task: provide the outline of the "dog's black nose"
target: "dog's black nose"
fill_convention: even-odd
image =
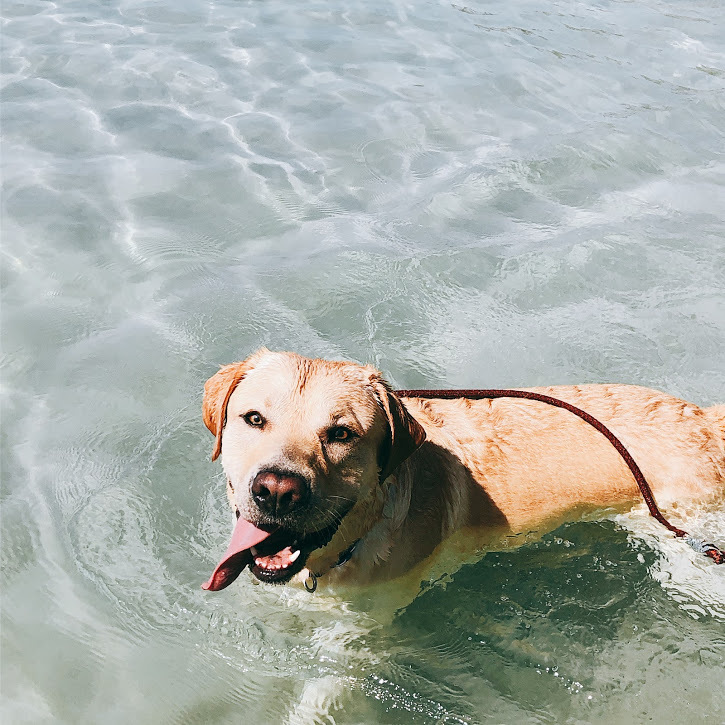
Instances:
[[[256,475],[251,487],[252,497],[261,511],[270,516],[281,517],[291,512],[302,505],[306,500],[308,492],[308,487],[304,478],[294,473],[272,470],[263,470]]]

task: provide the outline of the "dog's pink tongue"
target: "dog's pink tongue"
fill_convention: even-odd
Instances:
[[[235,526],[229,546],[224,556],[206,583],[202,584],[202,589],[216,591],[223,589],[232,583],[252,560],[252,555],[249,549],[255,546],[270,536],[274,531],[265,531],[257,527],[240,517]]]

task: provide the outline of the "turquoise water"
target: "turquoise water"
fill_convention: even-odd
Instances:
[[[300,590],[238,584],[216,595],[199,589],[226,545],[230,524],[219,467],[209,461],[212,441],[200,418],[200,389],[219,364],[239,359],[259,346],[374,363],[399,387],[509,387],[556,383],[622,381],[657,387],[702,405],[725,401],[725,8],[717,0],[576,2],[308,2],[5,0],[3,4],[2,227],[2,714],[6,723],[605,723],[724,722],[725,574],[663,534],[641,509],[608,520],[571,524],[515,552],[489,554],[436,582],[422,582],[420,596],[393,617],[379,616],[376,602],[308,595]],[[680,507],[671,517],[725,543],[725,508]]]

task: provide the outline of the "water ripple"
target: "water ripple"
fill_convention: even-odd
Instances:
[[[98,4],[6,0],[3,4],[3,492],[3,715],[8,722],[236,722],[241,716],[256,722],[599,722],[694,719],[709,723],[724,706],[719,682],[725,595],[719,573],[636,511],[610,522],[570,525],[515,552],[492,553],[437,582],[423,582],[419,599],[393,617],[354,603],[241,582],[216,597],[198,589],[230,534],[223,476],[208,460],[212,441],[197,415],[203,381],[221,365],[262,345],[373,362],[400,386],[506,386],[613,380],[652,385],[704,404],[725,401],[723,277],[724,15],[714,3],[490,3],[264,2],[134,0]],[[721,506],[676,510],[688,527],[714,537],[725,536]]]

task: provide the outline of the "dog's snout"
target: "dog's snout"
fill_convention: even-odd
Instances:
[[[263,470],[256,475],[252,483],[251,490],[253,499],[261,511],[268,515],[278,517],[284,516],[304,504],[309,490],[305,479],[301,476],[290,472],[271,470]]]

